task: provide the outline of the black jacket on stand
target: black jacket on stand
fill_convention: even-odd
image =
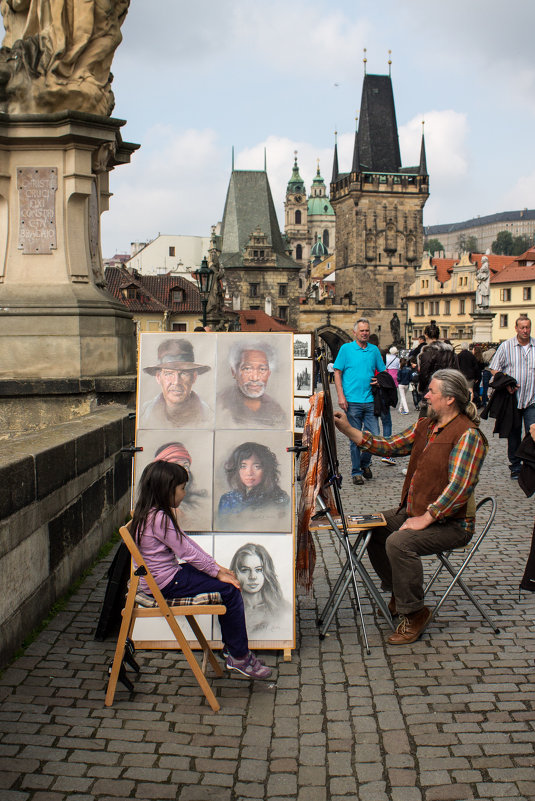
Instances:
[[[378,417],[387,412],[390,407],[396,407],[398,398],[396,385],[392,376],[388,372],[384,371],[376,375],[377,384],[372,384],[371,387],[374,400],[374,415]]]
[[[527,497],[531,497],[535,491],[535,443],[529,433],[525,436],[515,454],[522,459],[522,465],[518,480],[519,485]],[[525,568],[524,574],[518,589],[535,592],[535,525],[532,534],[532,538],[530,551]]]
[[[500,438],[507,438],[510,434],[512,430],[521,426],[522,420],[520,411],[518,410],[516,392],[509,392],[508,387],[517,385],[516,380],[510,376],[501,372],[497,372],[494,376],[489,385],[494,391],[481,415],[482,419],[495,418],[496,422],[494,428],[493,433],[498,433]]]

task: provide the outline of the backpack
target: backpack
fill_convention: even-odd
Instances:
[[[427,392],[431,378],[434,372],[441,369],[459,369],[458,358],[452,348],[439,343],[438,345],[433,344],[422,350],[420,357],[419,386],[418,387],[420,393],[424,394]]]

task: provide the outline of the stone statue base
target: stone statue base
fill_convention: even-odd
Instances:
[[[48,115],[0,115],[0,379],[75,378],[124,375],[135,372],[136,352],[135,330],[131,314],[106,292],[100,247],[100,214],[108,208],[110,169],[121,163],[127,163],[137,146],[121,142],[120,129],[124,121],[78,112],[60,112]]]
[[[473,321],[473,326],[472,341],[478,343],[493,342],[492,331],[493,320],[496,314],[488,309],[476,309],[476,311],[470,314]]]

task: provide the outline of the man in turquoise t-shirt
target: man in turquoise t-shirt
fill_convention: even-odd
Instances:
[[[381,372],[386,369],[379,349],[369,342],[370,332],[369,321],[365,318],[359,318],[353,328],[355,341],[341,346],[334,364],[336,389],[340,408],[345,411],[351,425],[361,430],[367,430],[373,434],[379,435],[378,419],[374,414],[374,407],[371,383],[377,371]],[[350,445],[352,468],[352,480],[355,485],[364,484],[363,478],[372,479],[371,462],[371,454],[367,451],[362,452],[352,441]]]

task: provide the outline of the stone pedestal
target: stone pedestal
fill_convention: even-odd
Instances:
[[[0,379],[75,379],[99,376],[117,376],[135,372],[136,358],[135,332],[131,314],[106,292],[100,245],[100,214],[108,208],[110,170],[119,164],[128,162],[137,145],[122,142],[120,131],[125,121],[78,112],[60,112],[48,115],[0,115]]]
[[[476,311],[470,314],[473,320],[473,326],[472,341],[476,343],[489,342],[493,342],[492,333],[493,318],[497,315],[488,309],[476,309]]]

